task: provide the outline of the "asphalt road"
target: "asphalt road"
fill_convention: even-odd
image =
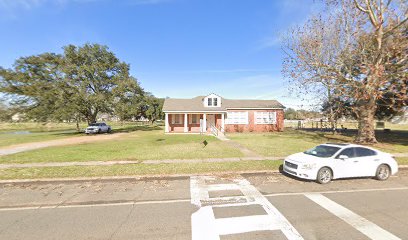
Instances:
[[[402,171],[397,175],[384,182],[368,179],[337,180],[327,185],[320,185],[313,182],[302,181],[278,174],[238,175],[207,177],[201,176],[170,180],[82,182],[7,184],[0,185],[0,240],[25,239],[35,240],[58,239],[88,239],[191,239],[196,240],[231,239],[331,239],[408,239],[408,171]]]

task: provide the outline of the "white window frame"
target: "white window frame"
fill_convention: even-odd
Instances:
[[[225,124],[243,124],[248,125],[249,121],[248,114],[248,112],[239,111],[237,112],[227,112],[227,116],[225,120]]]
[[[200,122],[200,114],[189,114],[189,124],[199,124]],[[193,116],[197,117],[196,118],[196,120],[195,118],[196,122],[193,122]]]
[[[182,115],[184,114],[173,114],[172,117],[172,124],[181,124],[182,122]],[[176,121],[176,116],[180,116],[178,118],[178,121]]]
[[[218,98],[213,98],[212,101],[212,106],[217,107],[218,107]],[[216,104],[215,105],[215,103],[216,103]]]
[[[219,97],[214,96],[212,97],[206,97],[204,100],[204,106],[207,107],[220,107],[221,105],[221,98]],[[211,104],[208,103],[212,102],[211,103]],[[216,102],[216,106],[215,104]]]
[[[213,98],[207,98],[207,106],[212,107],[213,105]],[[210,105],[210,103],[211,103],[211,104]]]
[[[255,119],[255,124],[261,125],[264,124],[276,124],[277,120],[276,121],[277,116],[276,112],[255,112],[254,121]]]

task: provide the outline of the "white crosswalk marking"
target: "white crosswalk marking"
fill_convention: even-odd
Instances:
[[[191,203],[201,208],[191,216],[192,226],[192,240],[219,240],[221,235],[225,235],[267,230],[281,230],[284,235],[290,240],[304,240],[298,232],[280,212],[253,186],[246,179],[235,179],[232,184],[207,184],[206,181],[210,181],[217,180],[213,177],[205,176],[194,176],[190,178],[191,199]],[[261,205],[267,214],[263,215],[257,215],[238,217],[216,219],[214,216],[213,208],[219,208],[235,206],[248,206],[251,205]],[[231,197],[209,198],[209,191],[225,191],[227,190],[240,190],[244,196]]]
[[[341,219],[352,226],[365,235],[374,240],[399,240],[401,239],[371,222],[355,213],[320,194],[313,193],[309,193],[304,195],[308,198],[327,210]]]

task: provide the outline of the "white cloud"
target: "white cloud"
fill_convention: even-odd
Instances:
[[[260,40],[257,45],[257,49],[259,50],[267,48],[276,47],[280,46],[281,44],[281,40],[279,36],[275,35],[274,36],[266,37]]]

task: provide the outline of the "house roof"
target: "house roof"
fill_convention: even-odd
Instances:
[[[170,111],[201,111],[205,112],[212,111],[225,111],[228,109],[245,109],[249,108],[260,109],[276,108],[281,109],[286,108],[282,104],[275,100],[241,100],[229,99],[221,98],[221,107],[205,107],[203,103],[203,99],[207,96],[200,96],[190,99],[186,99],[166,98],[163,107],[163,112]]]

